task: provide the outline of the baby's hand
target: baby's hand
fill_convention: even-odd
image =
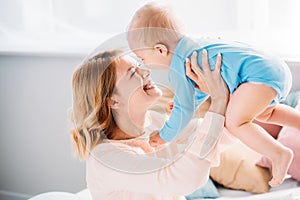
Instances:
[[[171,101],[167,102],[167,111],[169,114],[172,110],[174,105],[174,101],[173,100],[169,100]]]
[[[157,148],[157,147],[166,143],[164,140],[162,140],[159,134],[159,131],[153,131],[155,132],[151,133],[149,141],[150,146]]]

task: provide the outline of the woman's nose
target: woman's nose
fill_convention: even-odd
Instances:
[[[142,69],[138,68],[138,72],[143,79],[144,79],[149,76],[150,76],[150,71],[145,69]]]

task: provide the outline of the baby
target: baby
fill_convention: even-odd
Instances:
[[[300,113],[294,109],[278,103],[284,99],[289,92],[292,78],[288,66],[282,61],[263,52],[253,49],[250,45],[234,42],[228,42],[218,39],[206,39],[193,40],[183,35],[180,24],[170,9],[151,3],[145,5],[136,12],[129,26],[128,43],[133,52],[150,68],[169,68],[169,80],[174,90],[174,106],[169,119],[165,124],[163,128],[151,136],[149,143],[153,146],[167,142],[173,141],[180,132],[187,124],[193,116],[195,109],[209,97],[208,91],[196,89],[193,81],[185,75],[185,63],[190,56],[197,56],[197,52],[209,57],[210,66],[215,66],[214,60],[220,60],[222,51],[222,62],[221,75],[226,83],[231,94],[226,113],[226,128],[244,143],[257,152],[270,158],[273,163],[272,173],[274,178],[268,183],[272,186],[277,186],[282,183],[284,179],[293,157],[292,151],[275,140],[261,127],[253,123],[253,119],[286,126],[291,126],[300,130]],[[203,158],[213,149],[220,137],[219,133],[206,136],[205,144],[200,154]],[[201,77],[201,73],[206,73],[195,63],[191,63],[193,71]],[[202,57],[198,56],[198,63],[202,63]]]

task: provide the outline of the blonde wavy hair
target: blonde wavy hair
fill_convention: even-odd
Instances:
[[[73,102],[71,112],[71,119],[73,126],[70,130],[70,134],[73,142],[73,151],[77,153],[81,161],[89,157],[90,153],[96,145],[100,143],[103,137],[112,138],[113,130],[116,126],[109,103],[110,98],[114,91],[116,80],[116,62],[122,51],[118,50],[108,51],[98,54],[83,62],[74,72],[72,80],[72,97]]]

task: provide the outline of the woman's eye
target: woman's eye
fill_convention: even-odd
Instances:
[[[134,76],[135,72],[135,71],[131,74],[130,78],[132,78]]]
[[[131,73],[130,78],[132,78],[136,72],[136,70],[134,69],[131,70],[133,71],[132,74]]]

